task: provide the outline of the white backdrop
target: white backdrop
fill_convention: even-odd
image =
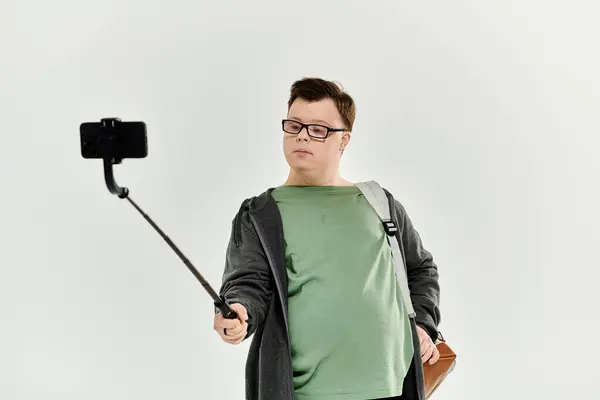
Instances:
[[[600,327],[597,308],[599,195],[598,124],[600,103],[597,1],[503,1],[403,2],[321,1],[287,2],[131,1],[0,1],[1,250],[0,255],[0,399],[242,399],[247,342],[237,347],[222,343],[212,329],[211,299],[172,251],[129,204],[109,194],[104,184],[101,162],[81,159],[78,124],[111,116],[148,123],[149,158],[126,161],[115,168],[118,183],[131,188],[132,198],[159,223],[214,286],[219,287],[230,223],[242,200],[284,181],[288,169],[281,152],[280,120],[285,114],[289,85],[298,78],[311,75],[340,81],[355,98],[359,109],[354,133],[342,165],[343,176],[351,180],[377,179],[402,201],[440,267],[442,291],[443,333],[459,354],[458,367],[434,398],[439,399],[597,399],[599,394],[596,335]]]

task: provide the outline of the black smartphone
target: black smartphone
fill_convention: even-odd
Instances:
[[[80,125],[80,130],[81,152],[83,158],[91,159],[104,158],[114,158],[120,160],[127,158],[145,158],[148,154],[147,133],[146,124],[141,121],[121,121],[118,119],[104,119],[99,122],[85,122]]]

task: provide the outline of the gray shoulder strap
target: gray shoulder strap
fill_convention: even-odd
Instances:
[[[375,181],[369,181],[365,182],[361,182],[356,184],[378,215],[382,221],[388,221],[391,219],[390,215],[389,202],[387,197],[381,186]]]
[[[396,234],[398,228],[392,220],[389,205],[389,199],[381,186],[375,181],[358,182],[356,185],[377,214],[382,222],[387,235],[387,240],[392,252],[392,257],[394,261],[396,275],[402,295],[406,311],[410,317],[414,317],[415,315],[408,285],[404,261],[398,242]]]

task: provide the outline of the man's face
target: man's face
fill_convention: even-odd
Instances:
[[[291,168],[301,172],[307,172],[317,175],[338,167],[342,149],[348,143],[350,136],[349,132],[330,132],[326,139],[310,137],[305,127],[297,134],[284,133],[283,147],[286,160]],[[287,118],[296,122],[306,124],[318,124],[332,129],[347,128],[342,122],[341,117],[332,99],[325,99],[313,102],[309,102],[298,98],[290,107]],[[323,128],[315,127],[315,133]]]

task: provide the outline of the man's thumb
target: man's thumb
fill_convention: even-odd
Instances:
[[[234,303],[229,306],[236,312],[238,316],[242,321],[246,321],[248,320],[248,316],[246,308],[242,305],[238,303]]]

